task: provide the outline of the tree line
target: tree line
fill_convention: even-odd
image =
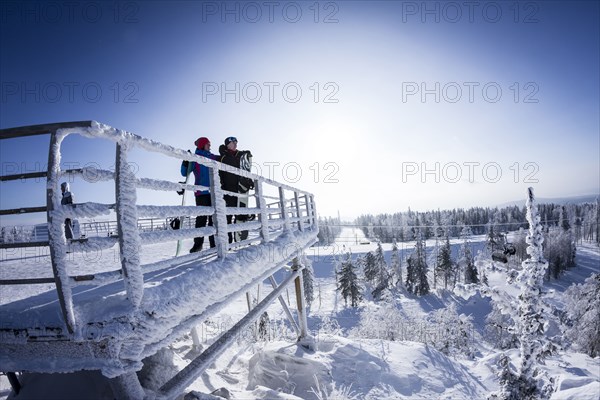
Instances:
[[[460,237],[463,226],[469,226],[473,235],[489,234],[491,228],[497,232],[512,232],[528,228],[526,217],[526,208],[515,205],[501,208],[477,207],[462,209],[443,210],[420,212],[409,211],[390,214],[364,214],[355,219],[355,224],[360,226],[366,236],[373,239],[377,239],[384,243],[391,243],[395,240],[399,242],[416,240],[417,229],[425,240],[436,237],[440,237],[446,234],[452,238]],[[571,204],[563,205],[553,203],[539,204],[538,211],[542,225],[547,229],[555,227],[572,227],[575,241],[583,240],[600,242],[600,216],[598,211],[600,199],[594,203]],[[331,219],[325,222],[321,227],[329,230],[333,228],[331,224],[335,220]]]

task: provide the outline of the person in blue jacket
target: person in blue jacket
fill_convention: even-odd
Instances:
[[[181,172],[182,176],[187,176],[188,171],[193,171],[195,178],[195,185],[199,185],[207,187],[210,185],[209,168],[192,161],[190,166],[188,161],[183,161],[181,167]],[[195,141],[196,149],[195,154],[206,157],[213,160],[217,160],[218,156],[211,153],[210,150],[211,144],[208,138],[204,137],[200,137]],[[195,201],[197,206],[212,206],[210,190],[197,190],[195,193]],[[212,216],[196,216],[195,228],[205,227],[208,221],[208,226],[213,226]],[[194,246],[190,249],[190,253],[196,252],[201,250],[204,242],[204,236],[194,238]],[[209,237],[210,248],[215,247],[215,243],[214,234]]]

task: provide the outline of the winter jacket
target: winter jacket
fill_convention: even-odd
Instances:
[[[250,151],[242,151],[236,150],[232,152],[227,149],[225,145],[219,146],[220,160],[223,163],[236,168],[240,169],[240,159],[243,154],[246,153],[251,157]],[[228,191],[238,193],[240,181],[244,182],[249,180],[248,178],[242,177],[232,173],[223,171],[219,171],[222,189]],[[246,183],[246,187],[248,187],[248,183]]]
[[[197,163],[192,161],[191,166],[191,171],[193,171],[195,178],[194,184],[209,187],[210,185],[210,172],[208,167]],[[218,156],[213,154],[208,151],[201,149],[196,149],[195,154],[214,160],[218,160]],[[181,176],[187,176],[188,170],[188,161],[183,161],[181,165]],[[211,193],[208,190],[199,190],[194,192],[196,196],[202,195]]]
[[[62,194],[61,205],[72,204],[73,204],[73,197],[71,192],[70,191],[69,183],[65,182],[61,182],[61,189],[64,189],[64,192]]]

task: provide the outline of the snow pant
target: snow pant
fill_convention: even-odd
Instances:
[[[199,228],[206,227],[208,222],[208,226],[213,226],[212,216],[196,216],[195,228]],[[198,206],[211,206],[211,194],[202,194],[195,196],[196,204]],[[194,248],[202,249],[203,244],[204,240],[204,236],[194,238]],[[212,248],[216,247],[215,242],[214,235],[210,235],[209,238],[210,247]]]
[[[237,197],[228,195],[224,195],[224,199],[227,207],[237,207],[238,205],[238,201]],[[231,243],[234,241],[234,236],[232,232],[228,232],[228,242]],[[231,224],[233,219],[233,215],[228,214],[226,217],[227,221],[227,224]]]
[[[236,223],[240,223],[247,222],[249,216],[245,214],[239,214],[241,215],[236,215]],[[248,237],[248,232],[249,231],[245,230],[239,232],[239,237],[240,241],[246,240]],[[247,196],[243,201],[239,199],[238,207],[247,207]]]
[[[70,218],[66,218],[68,219],[65,219],[65,235],[66,239],[73,239],[73,234],[72,221]]]

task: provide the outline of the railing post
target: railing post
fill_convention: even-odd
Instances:
[[[257,202],[261,211],[259,215],[259,220],[261,224],[261,235],[263,239],[263,243],[267,243],[270,240],[268,228],[268,215],[266,201],[263,196],[263,190],[261,181],[257,179],[255,182],[255,193],[257,197]]]
[[[312,195],[306,194],[306,205],[308,214],[311,220],[311,223],[310,223],[313,228],[318,230],[318,222],[316,216],[316,210],[314,204],[314,198]]]
[[[64,234],[64,218],[55,218],[53,214],[55,209],[61,207],[60,197],[55,192],[59,184],[58,180],[60,168],[60,148],[62,140],[62,136],[59,137],[56,132],[52,132],[50,141],[48,167],[47,182],[47,213],[49,244],[49,248],[53,272],[60,306],[67,329],[70,334],[74,333],[76,324],[74,310],[71,288],[69,285],[68,275],[66,269],[65,247],[67,243]]]
[[[135,176],[127,161],[127,144],[122,144],[117,142],[116,149],[115,172],[115,184],[116,206],[117,226],[121,263],[125,287],[129,300],[136,309],[141,302],[143,294],[143,276],[140,265],[139,249],[140,245],[140,238],[138,230],[137,208],[136,204],[137,200],[136,195]]]
[[[294,191],[294,195],[296,211],[297,216],[299,220],[298,221],[298,227],[299,231],[304,231],[303,221],[301,219],[301,209],[299,203],[299,199],[298,192],[296,191]]]
[[[311,194],[310,197],[310,204],[313,220],[313,228],[317,230],[318,232],[319,228],[319,221],[317,218],[317,208],[315,205],[315,196]]]
[[[195,326],[193,326],[191,330],[191,334],[193,342],[193,346],[194,350],[200,350],[202,347],[201,343],[200,336],[198,333],[198,329],[196,324]]]
[[[226,256],[228,248],[228,243],[226,211],[226,205],[220,185],[219,171],[216,165],[211,168],[210,181],[210,185],[211,203],[215,209],[215,213],[213,216],[213,224],[216,230],[215,244],[216,244],[218,258],[222,259]]]
[[[291,231],[291,227],[288,213],[286,203],[285,195],[283,187],[279,186],[280,207],[281,215],[284,220],[284,225],[285,231],[289,232]]]
[[[292,271],[301,271],[298,275],[295,280],[295,286],[296,298],[298,313],[298,319],[300,327],[300,339],[305,339],[308,335],[308,330],[307,319],[303,289],[303,282],[302,271],[303,267],[299,266],[298,259],[297,257],[292,260]]]

